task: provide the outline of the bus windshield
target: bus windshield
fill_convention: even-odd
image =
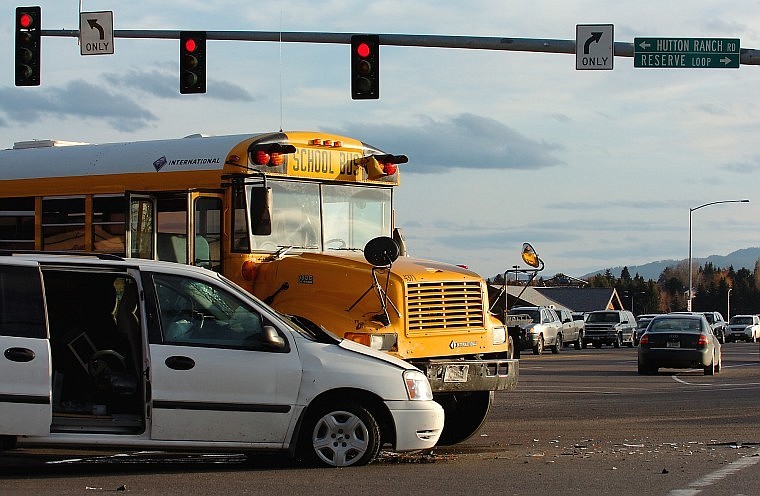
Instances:
[[[321,185],[317,183],[274,180],[267,182],[272,189],[272,235],[253,235],[254,248],[275,251],[279,246],[290,246],[303,249],[362,249],[369,240],[378,236],[389,236],[391,232],[391,189],[349,185]]]
[[[363,249],[368,241],[379,236],[389,236],[391,232],[391,194],[390,189],[360,187],[348,185],[323,185],[324,240],[326,249]]]

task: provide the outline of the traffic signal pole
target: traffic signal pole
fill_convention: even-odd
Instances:
[[[531,52],[576,54],[575,40],[519,38],[434,35],[389,34],[378,34],[380,45],[393,46],[495,50]],[[352,33],[288,32],[270,31],[206,31],[208,40],[245,41],[339,44],[350,45]],[[114,30],[114,37],[119,38],[148,39],[179,39],[181,30]],[[740,53],[740,63],[747,65],[760,65],[760,50],[741,48]],[[622,42],[614,42],[613,50],[616,57],[634,57],[634,43]],[[79,30],[41,30],[42,36],[57,37],[79,37]]]

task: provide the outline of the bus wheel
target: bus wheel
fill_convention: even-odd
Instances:
[[[6,450],[10,450],[15,448],[17,439],[15,436],[0,436],[0,452]]]
[[[437,445],[453,445],[464,441],[476,433],[483,423],[488,413],[493,397],[493,391],[469,391],[471,392],[447,393],[435,394],[434,399],[444,408],[445,416],[444,427]]]

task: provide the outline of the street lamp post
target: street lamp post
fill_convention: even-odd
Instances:
[[[733,288],[728,288],[727,297],[727,318],[726,316],[727,321],[730,320],[730,296],[732,289]]]
[[[692,309],[693,288],[692,275],[692,213],[696,210],[712,205],[726,203],[746,203],[750,201],[749,199],[742,199],[740,200],[728,200],[709,202],[689,209],[689,243],[688,266],[688,280],[689,284],[688,288],[687,311],[691,311]]]
[[[643,295],[647,293],[645,291],[641,291],[639,292],[633,292],[630,294],[631,300],[631,312],[635,314],[634,303],[634,299],[635,295]]]

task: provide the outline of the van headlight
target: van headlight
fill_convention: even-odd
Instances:
[[[406,370],[403,374],[406,390],[410,400],[433,400],[433,395],[429,382],[424,374],[418,370]]]
[[[492,344],[497,345],[504,344],[507,338],[507,334],[506,327],[502,326],[498,326],[493,328],[493,337]]]

